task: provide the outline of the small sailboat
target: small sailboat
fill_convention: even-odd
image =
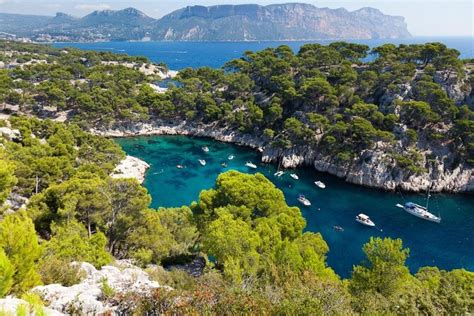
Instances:
[[[333,229],[339,232],[344,232],[344,228],[340,226],[336,225],[335,226],[334,224]]]
[[[228,166],[227,163],[223,162],[222,164],[221,162],[221,166],[225,168]]]
[[[327,186],[322,182],[320,181],[315,181],[314,184],[320,188],[323,189]]]
[[[200,159],[198,160],[201,165],[204,166],[206,165],[206,161],[202,159]]]
[[[375,225],[375,223],[366,215],[361,213],[356,216],[355,220],[360,223],[367,226],[374,227]]]
[[[429,212],[428,207],[430,195],[429,190],[428,190],[426,206],[424,207],[418,204],[411,202],[407,202],[403,205],[400,204],[396,204],[396,206],[403,209],[407,212],[413,215],[422,219],[437,223],[441,223],[441,217],[433,214]]]
[[[247,167],[253,169],[257,169],[257,167],[254,163],[250,162],[246,162],[245,165]]]
[[[202,151],[207,153],[208,151],[209,153],[209,148],[207,146],[203,146],[205,147],[202,147]]]
[[[274,176],[281,177],[284,173],[284,171],[278,171],[274,173]]]
[[[311,202],[303,195],[299,195],[298,200],[301,203],[305,206],[311,206]]]
[[[234,154],[233,156],[232,154],[228,156],[228,160],[233,160],[234,158]]]
[[[296,173],[291,173],[290,176],[291,177],[295,180],[298,180],[299,179],[298,175],[294,174]]]

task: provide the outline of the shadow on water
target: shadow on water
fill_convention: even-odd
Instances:
[[[396,207],[396,203],[403,203],[403,197],[398,193],[388,192],[352,185],[327,174],[317,172],[311,168],[300,168],[287,172],[280,178],[273,176],[278,167],[272,164],[260,164],[260,154],[250,149],[213,141],[209,139],[180,136],[155,136],[116,139],[128,154],[138,157],[152,164],[144,183],[153,198],[151,207],[175,207],[187,205],[198,199],[201,190],[213,187],[218,174],[231,169],[249,173],[261,172],[283,191],[288,205],[299,207],[307,223],[306,230],[320,233],[329,245],[328,264],[341,276],[348,277],[353,265],[361,262],[364,258],[362,246],[373,236],[401,238],[406,246],[410,248],[410,257],[406,263],[414,273],[420,266],[435,265],[443,269],[464,268],[474,271],[474,197],[470,195],[432,194],[430,201],[430,211],[443,217],[441,224],[431,223],[417,218]],[[377,229],[372,229],[355,222],[355,216],[360,213],[367,214],[377,224]],[[426,194],[404,194],[404,198],[423,205],[426,199]],[[304,194],[313,204],[309,207],[304,207],[297,200],[299,194]],[[258,164],[258,170],[247,169],[244,164],[247,160]],[[318,180],[326,184],[326,189],[320,189],[313,183]],[[291,172],[298,174],[300,180],[295,180],[290,177]],[[206,159],[206,166],[200,166],[197,159]],[[202,146],[208,146],[210,151],[205,154],[202,150]],[[186,169],[177,169],[176,164],[184,164]],[[341,226],[345,231],[336,231],[333,226]],[[231,154],[235,156],[233,160],[226,159]],[[229,165],[225,168],[220,165],[225,162]]]

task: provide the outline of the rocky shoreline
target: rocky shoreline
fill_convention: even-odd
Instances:
[[[474,192],[474,180],[473,169],[466,166],[460,165],[452,170],[445,169],[442,161],[437,161],[436,166],[430,169],[428,173],[406,176],[403,171],[395,167],[394,163],[384,149],[383,144],[377,145],[375,149],[365,150],[361,157],[342,165],[334,157],[325,155],[310,148],[300,146],[288,149],[272,148],[266,141],[256,136],[229,130],[212,124],[208,125],[201,125],[189,123],[183,121],[176,123],[157,120],[153,123],[127,124],[118,124],[114,128],[102,129],[91,129],[92,133],[108,137],[127,137],[151,135],[181,135],[211,138],[218,141],[231,143],[255,149],[262,153],[262,162],[269,163],[281,162],[282,166],[286,168],[295,168],[299,166],[311,166],[320,172],[325,172],[343,179],[347,182],[368,187],[392,191],[397,189],[413,192],[422,192],[429,189],[434,192],[445,192],[462,193]]]

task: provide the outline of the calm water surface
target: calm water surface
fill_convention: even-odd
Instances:
[[[474,195],[433,194],[430,200],[430,209],[433,213],[442,215],[442,222],[438,224],[419,219],[396,207],[396,203],[403,203],[402,195],[352,185],[332,176],[318,172],[309,168],[301,168],[294,171],[299,176],[299,180],[292,179],[288,172],[280,178],[275,177],[276,166],[272,164],[260,164],[260,154],[249,149],[206,139],[181,136],[152,136],[116,139],[128,154],[141,158],[151,165],[144,183],[153,198],[152,207],[175,207],[189,204],[198,199],[199,191],[212,187],[219,173],[232,169],[249,173],[261,172],[284,192],[288,205],[299,206],[307,222],[307,230],[321,233],[329,245],[328,263],[341,276],[348,277],[353,266],[365,258],[360,247],[372,236],[399,238],[403,239],[404,245],[410,248],[410,257],[407,262],[413,273],[421,266],[431,265],[445,269],[462,268],[474,271]],[[361,212],[369,215],[376,224],[378,229],[366,227],[354,221],[354,217]],[[405,194],[405,198],[424,205],[426,196],[422,194]],[[298,194],[304,194],[312,203],[312,207],[302,207],[297,200]],[[259,165],[257,170],[250,170],[244,166],[246,161],[251,161]],[[316,180],[322,180],[327,187],[323,190],[313,185]],[[335,232],[333,225],[343,226],[345,232]],[[197,159],[205,159],[208,164],[202,168]],[[202,146],[208,146],[210,151],[205,154],[202,150]],[[231,162],[227,158],[230,153],[236,157]],[[176,169],[177,164],[185,165],[186,169]],[[222,161],[228,163],[227,169],[221,166]]]
[[[318,43],[327,44],[331,41],[303,41],[281,42],[266,41],[258,42],[171,42],[163,41],[161,42],[113,42],[91,43],[56,43],[52,46],[59,47],[74,47],[89,50],[108,51],[118,53],[124,53],[136,56],[145,56],[156,62],[164,62],[172,69],[179,70],[187,67],[191,67],[195,68],[205,66],[214,67],[220,67],[230,60],[241,57],[246,50],[257,51],[269,47],[276,47],[284,44],[290,46],[296,53],[301,45],[309,43]],[[474,37],[413,37],[406,39],[383,39],[361,40],[350,40],[353,42],[365,44],[371,47],[379,46],[386,43],[403,44],[410,44],[432,42],[441,42],[450,47],[459,50],[462,58],[474,58]]]

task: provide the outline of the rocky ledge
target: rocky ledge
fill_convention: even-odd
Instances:
[[[403,170],[397,167],[394,160],[387,153],[386,144],[377,144],[374,149],[364,151],[360,157],[345,163],[340,163],[333,156],[325,155],[311,148],[299,146],[288,149],[275,148],[269,145],[267,141],[259,137],[230,130],[213,125],[201,125],[184,122],[166,122],[157,120],[153,123],[127,124],[119,124],[115,127],[107,129],[92,129],[92,133],[109,137],[127,137],[143,135],[184,135],[202,137],[208,137],[219,141],[232,143],[257,149],[262,153],[262,162],[270,163],[275,162],[280,162],[284,168],[294,168],[300,166],[313,166],[317,171],[329,173],[343,179],[348,182],[359,185],[387,190],[394,190],[398,189],[415,192],[425,191],[429,188],[434,192],[474,192],[474,176],[472,168],[462,164],[452,169],[445,166],[444,160],[436,160],[427,172],[422,174],[408,174]]]

